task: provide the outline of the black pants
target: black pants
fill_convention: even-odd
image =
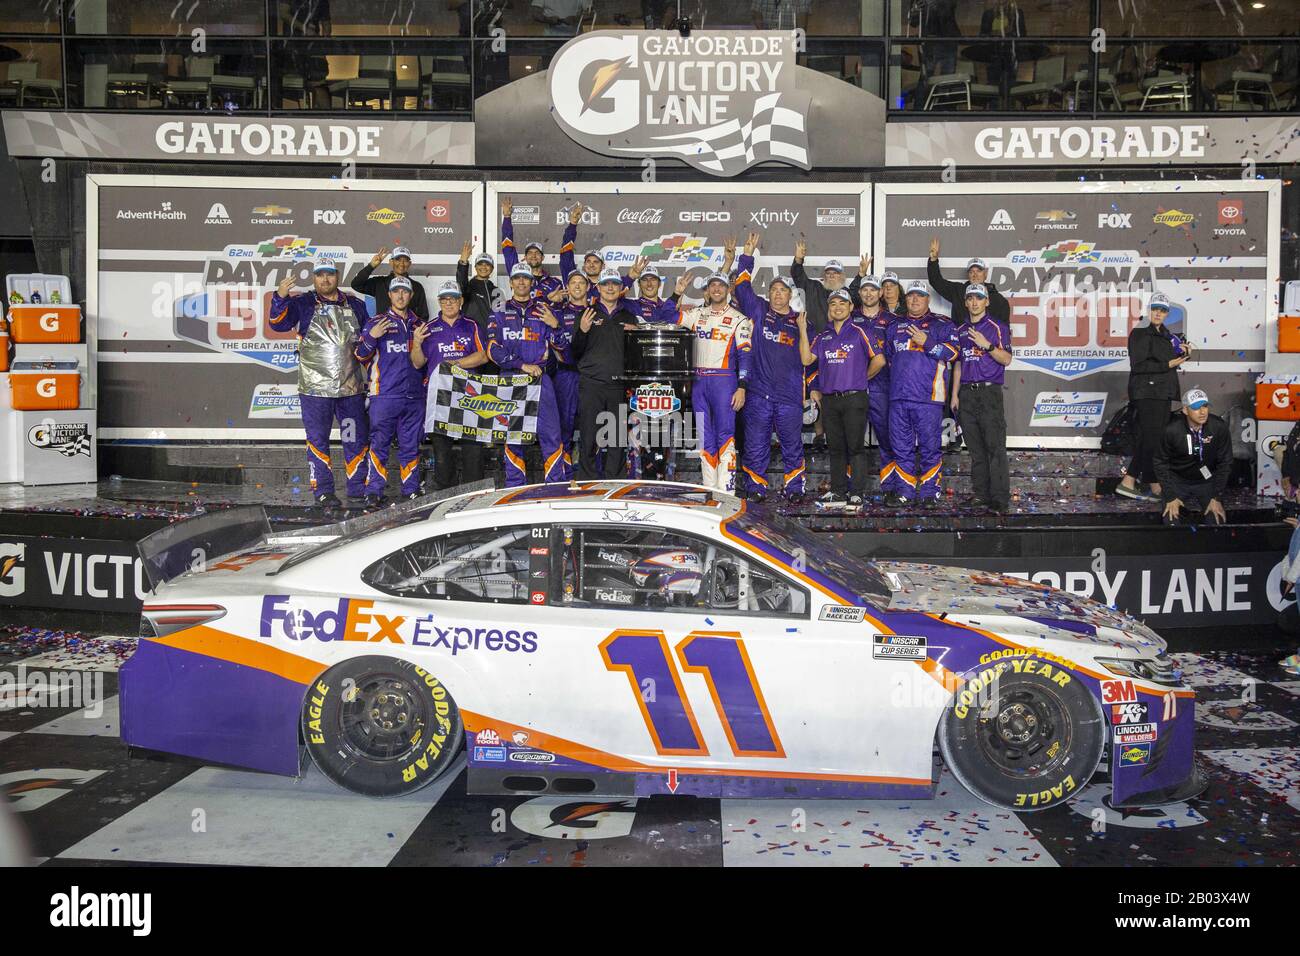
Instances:
[[[1177,498],[1181,501],[1184,509],[1189,512],[1204,512],[1210,501],[1215,498],[1214,480],[1190,481],[1172,475],[1168,481],[1162,483],[1162,498],[1165,505]]]
[[[461,460],[461,478],[459,484],[477,481],[484,478],[483,443],[469,439],[456,439],[434,432],[430,437],[434,456],[434,489],[439,490],[450,488],[458,484],[455,477],[456,472],[454,450],[459,448]]]
[[[869,405],[869,393],[865,390],[824,394],[821,409],[830,460],[831,492],[843,496],[849,486],[853,494],[864,494],[869,470],[865,442],[865,434]]]
[[[617,428],[609,428],[603,413],[608,413],[617,424],[619,409],[625,399],[625,388],[620,384],[603,383],[583,376],[579,381],[578,411],[577,416],[581,447],[576,476],[584,481],[618,477],[622,470],[625,452],[624,444],[625,438]],[[602,423],[607,425],[606,435],[613,435],[615,440],[598,443]],[[597,450],[604,451],[603,475],[597,472]]]
[[[1153,465],[1153,457],[1170,419],[1171,403],[1169,399],[1134,399],[1133,403],[1136,409],[1134,453],[1126,473],[1140,483],[1153,483],[1157,480]]]
[[[972,494],[981,501],[1006,504],[1010,500],[1009,471],[1006,447],[1006,425],[1002,385],[963,384],[960,389],[958,414],[964,438],[971,455]]]

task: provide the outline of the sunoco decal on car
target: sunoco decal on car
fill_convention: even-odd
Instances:
[[[927,656],[926,638],[922,636],[911,636],[892,634],[874,634],[873,657],[881,659],[924,660]]]
[[[851,607],[836,605],[827,605],[822,608],[819,619],[823,621],[844,622],[854,623],[864,621],[865,609],[861,607]]]

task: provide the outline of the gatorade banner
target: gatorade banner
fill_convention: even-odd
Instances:
[[[441,281],[454,276],[462,242],[477,233],[483,186],[472,182],[416,182],[88,175],[88,338],[97,368],[96,388],[102,438],[201,439],[238,438],[298,438],[296,331],[278,332],[269,325],[270,298],[281,279],[292,275],[297,291],[311,290],[311,257],[328,254],[338,262],[340,288],[348,292],[355,276],[380,249],[406,245],[412,252],[412,277],[423,283],[431,302]],[[385,275],[391,268],[386,260],[376,271]]]
[[[1280,183],[1250,180],[1213,182],[878,184],[873,248],[882,268],[897,270],[903,280],[926,279],[931,239],[940,240],[940,267],[944,279],[965,282],[967,260],[978,256],[989,263],[991,283],[1009,300],[1014,361],[1007,371],[1006,409],[1009,443],[1014,447],[1098,447],[1105,425],[1127,402],[1129,331],[1146,320],[1148,298],[1157,289],[1172,299],[1167,326],[1194,345],[1193,357],[1179,369],[1180,388],[1203,387],[1222,417],[1235,405],[1253,408],[1254,376],[1263,369],[1266,330],[1276,325],[1280,222]],[[934,294],[931,309],[948,314],[951,305]]]

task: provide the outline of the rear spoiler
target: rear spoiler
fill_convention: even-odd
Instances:
[[[194,516],[172,524],[138,541],[137,548],[151,591],[156,592],[160,585],[210,561],[247,548],[270,534],[270,525],[264,507],[255,505],[227,509]]]

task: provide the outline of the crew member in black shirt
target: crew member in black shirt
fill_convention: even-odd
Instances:
[[[1211,516],[1221,525],[1226,519],[1221,500],[1227,485],[1232,464],[1232,449],[1228,425],[1221,417],[1211,414],[1209,397],[1203,390],[1192,388],[1182,397],[1182,414],[1169,422],[1154,455],[1154,470],[1161,485],[1165,521],[1177,522],[1183,509]]]
[[[383,315],[390,307],[388,284],[393,277],[402,276],[410,280],[413,292],[409,308],[422,322],[428,322],[430,315],[425,290],[420,282],[410,275],[411,257],[409,249],[403,246],[393,248],[391,259],[392,275],[378,276],[371,275],[382,262],[387,250],[383,248],[373,256],[368,265],[359,271],[351,282],[351,288],[359,294],[371,296],[375,302],[374,315]]]
[[[967,265],[967,279],[959,282],[948,281],[942,276],[939,266],[940,240],[936,237],[931,239],[927,272],[930,286],[951,304],[951,319],[955,325],[960,326],[969,320],[969,314],[965,304],[965,290],[968,284],[983,284],[988,294],[987,314],[997,321],[1007,325],[1010,321],[1010,306],[1008,301],[988,279],[989,270],[985,260],[977,257],[970,259]]]
[[[608,424],[607,413],[617,421],[619,408],[624,402],[626,390],[621,380],[625,370],[625,330],[638,324],[638,317],[624,302],[622,279],[617,269],[607,268],[600,273],[598,280],[599,300],[583,313],[574,327],[570,354],[579,371],[578,425],[581,447],[576,477],[582,480],[618,477],[623,467],[626,437],[616,432],[616,441],[597,447],[602,425]],[[597,473],[597,450],[604,451],[603,475]]]
[[[1180,393],[1178,370],[1191,356],[1193,349],[1191,343],[1169,329],[1165,324],[1171,310],[1171,302],[1167,295],[1156,291],[1151,295],[1148,305],[1148,324],[1133,328],[1127,341],[1130,369],[1128,395],[1136,414],[1133,422],[1134,454],[1116,490],[1120,496],[1149,501],[1164,494],[1153,467],[1153,455],[1170,420],[1172,401],[1178,400]],[[1150,484],[1150,496],[1139,487],[1139,482]]]

